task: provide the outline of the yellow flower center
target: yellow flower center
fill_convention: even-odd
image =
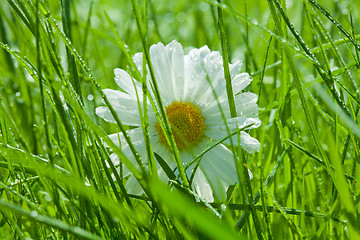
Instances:
[[[167,118],[168,118],[175,141],[177,148],[181,151],[187,148],[196,146],[199,142],[200,143],[204,135],[205,126],[204,119],[199,109],[191,103],[185,103],[176,101],[171,104],[165,107]],[[168,146],[165,136],[158,121],[156,124],[156,129],[159,134],[160,139],[160,143]]]

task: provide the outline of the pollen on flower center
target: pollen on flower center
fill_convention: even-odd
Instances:
[[[186,103],[176,101],[171,104],[165,107],[167,117],[169,121],[176,145],[180,152],[186,148],[196,146],[203,139],[204,135],[205,126],[204,119],[199,109],[191,103]],[[164,134],[158,121],[156,124],[156,129],[159,134],[160,139],[160,143],[161,143],[167,146],[167,142]]]

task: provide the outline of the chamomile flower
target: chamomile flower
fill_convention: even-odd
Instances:
[[[241,91],[249,85],[252,79],[248,73],[240,73],[241,61],[229,65],[236,107],[237,117],[231,119],[226,89],[222,57],[218,51],[210,51],[207,46],[197,49],[193,49],[185,56],[182,46],[176,40],[165,46],[161,43],[150,46],[150,57],[162,103],[163,103],[182,162],[187,165],[200,153],[210,146],[240,129],[250,125],[247,129],[259,127],[261,123],[258,117],[257,94]],[[192,189],[201,197],[211,202],[215,197],[224,201],[227,187],[238,182],[233,153],[227,148],[230,138],[220,143],[203,155],[196,163],[191,165],[187,170],[189,178],[193,174],[191,185]],[[143,99],[141,84],[130,76],[126,71],[118,68],[114,70],[116,83],[123,91],[107,89],[103,90],[123,124],[135,127],[127,132],[140,155],[145,163],[147,157],[141,119],[138,106],[142,107]],[[152,149],[173,169],[177,168],[164,133],[152,107],[149,102],[148,111],[149,133]],[[249,153],[254,153],[260,149],[260,143],[243,130],[239,135],[235,134],[231,137],[235,146],[239,145]],[[133,158],[129,148],[121,134],[114,134],[109,136],[117,145],[120,137],[122,150],[129,158]],[[109,122],[115,122],[110,110],[106,107],[98,107],[95,114]],[[133,59],[140,73],[143,73],[143,58],[142,53],[136,53]],[[135,179],[130,177],[126,186],[130,192],[136,192]],[[149,74],[146,78],[151,97],[154,95]],[[158,165],[159,176],[166,181],[166,175]],[[112,158],[116,161],[117,157],[113,154]]]

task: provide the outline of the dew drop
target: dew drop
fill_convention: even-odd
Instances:
[[[50,202],[51,201],[51,197],[48,195],[46,195],[45,198],[46,201]]]
[[[94,96],[91,94],[90,93],[87,97],[88,100],[91,101],[94,99]]]
[[[31,211],[30,214],[32,217],[37,217],[38,216],[38,212],[36,211]]]

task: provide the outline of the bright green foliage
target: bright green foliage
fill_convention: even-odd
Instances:
[[[360,0],[327,0],[269,0],[265,1],[233,0],[222,1],[210,0],[199,1],[137,0],[103,1],[71,0],[2,0],[0,4],[0,239],[248,239],[360,239],[360,131],[359,127],[360,45]],[[163,169],[171,174],[164,161],[149,153],[149,159],[140,159],[133,148],[137,164],[132,163],[106,135],[125,131],[129,128],[121,123],[121,116],[114,116],[118,124],[107,123],[95,115],[95,108],[104,104],[112,108],[101,89],[108,88],[117,89],[112,70],[117,67],[129,70],[136,80],[142,81],[140,73],[135,72],[131,57],[134,53],[143,51],[147,56],[149,46],[160,41],[166,44],[176,39],[186,48],[208,45],[211,50],[222,51],[225,69],[234,60],[244,61],[242,71],[249,72],[253,80],[248,90],[259,95],[261,127],[251,131],[251,135],[261,142],[260,152],[250,155],[233,146],[229,146],[236,154],[238,161],[249,168],[255,177],[251,180],[240,175],[243,182],[230,188],[226,202],[205,203],[198,200],[188,185],[179,155],[175,154],[181,176],[166,186],[150,174],[146,164],[154,168],[154,161],[161,162]],[[127,180],[116,169],[110,158],[111,153],[117,154],[124,164],[139,180],[145,192],[141,197],[128,194],[124,186]],[[232,93],[229,73],[225,71],[228,90]],[[230,109],[234,109],[233,95],[229,99]],[[160,105],[160,113],[165,109]]]

